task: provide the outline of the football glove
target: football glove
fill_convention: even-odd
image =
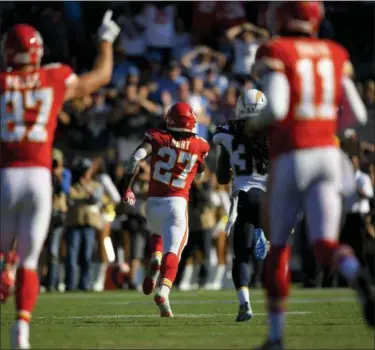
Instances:
[[[112,19],[112,14],[113,14],[112,10],[108,10],[104,15],[101,26],[99,27],[98,34],[100,40],[107,41],[111,43],[113,43],[119,34],[120,32],[120,28]]]

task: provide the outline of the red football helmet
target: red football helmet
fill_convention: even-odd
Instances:
[[[169,109],[165,117],[168,129],[175,131],[187,132],[191,132],[191,133],[195,132],[196,118],[195,114],[192,108],[188,103],[182,102],[177,102]]]
[[[6,66],[24,65],[28,64],[33,65],[39,65],[43,54],[43,41],[39,32],[31,26],[24,24],[17,24],[11,28],[8,32],[3,35],[1,46],[2,54],[5,60]]]
[[[316,35],[319,29],[321,21],[324,17],[324,7],[322,2],[318,1],[289,1],[287,2],[274,2],[270,3],[267,11],[266,18],[267,25],[272,34],[277,34],[283,30],[312,35]]]

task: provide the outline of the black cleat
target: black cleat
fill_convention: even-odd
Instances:
[[[357,292],[359,296],[362,305],[363,313],[366,322],[370,327],[375,328],[375,295],[371,287],[370,280],[365,270],[362,270],[357,277],[353,283],[353,287]]]

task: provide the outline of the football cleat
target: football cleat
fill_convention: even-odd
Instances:
[[[160,270],[160,261],[157,259],[153,259],[150,263],[150,265],[147,274],[144,279],[142,287],[144,295],[149,295],[154,291],[159,274]]]
[[[159,293],[156,293],[154,300],[156,304],[159,308],[161,317],[167,317],[172,318],[173,316],[173,315],[169,302],[168,298],[167,298],[163,296]]]
[[[3,255],[3,261],[2,266],[0,272],[0,303],[5,303],[8,298],[12,293],[14,289],[15,281],[15,268],[18,261],[18,256],[13,252],[9,252],[6,258]]]
[[[23,320],[17,320],[13,326],[11,330],[11,348],[14,349],[30,349],[29,336],[29,323]]]
[[[254,255],[257,260],[263,260],[266,258],[268,250],[268,242],[266,238],[262,229],[258,228],[257,227],[254,231]]]
[[[375,295],[372,289],[370,281],[368,276],[365,271],[361,271],[357,277],[353,284],[354,289],[356,290],[359,296],[363,311],[363,315],[366,322],[370,327],[375,328]]]
[[[247,301],[245,304],[239,306],[239,311],[236,320],[236,322],[243,322],[251,320],[252,316],[252,310]]]

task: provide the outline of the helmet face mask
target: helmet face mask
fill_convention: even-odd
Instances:
[[[7,67],[12,67],[30,65],[39,66],[44,52],[43,47],[43,40],[39,32],[31,26],[24,24],[17,24],[11,28],[8,32],[3,35],[1,42],[1,52]]]

